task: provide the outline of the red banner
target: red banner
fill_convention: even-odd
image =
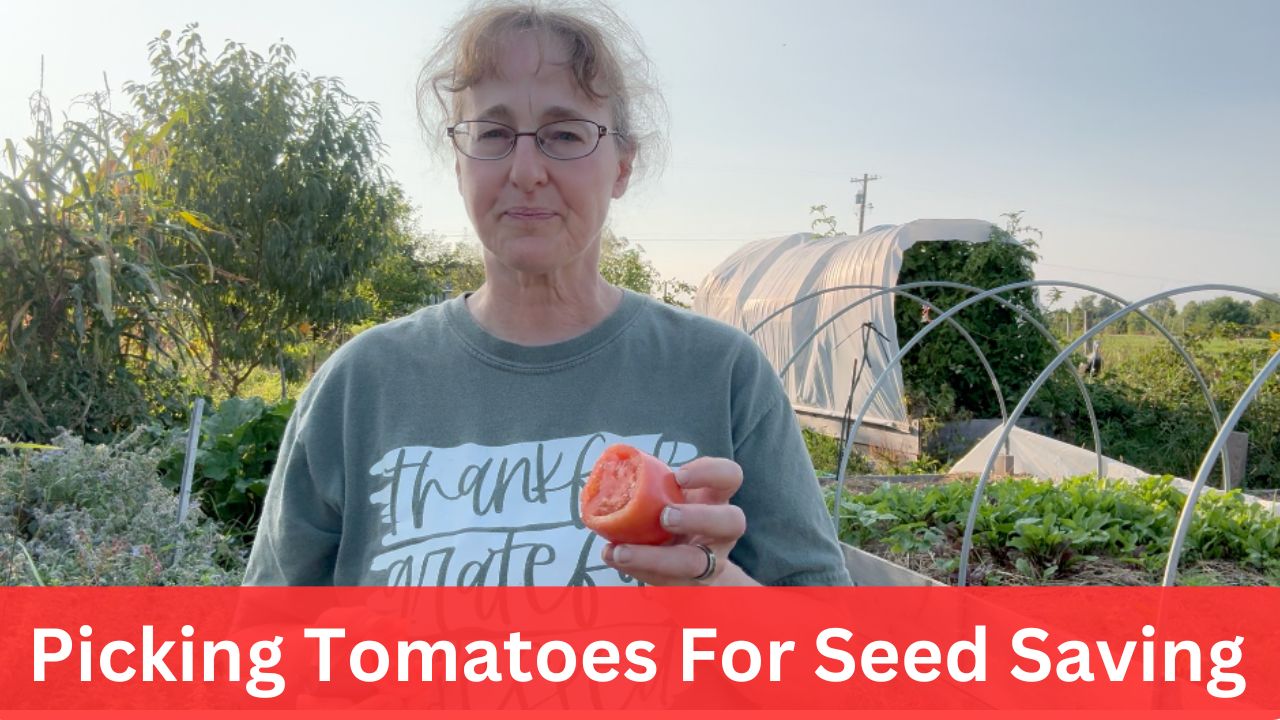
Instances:
[[[723,709],[775,717],[777,710],[807,710],[806,720],[856,710],[895,717],[936,717],[935,710],[955,711],[949,717],[999,717],[999,710],[1054,718],[1090,709],[1092,719],[1160,713],[1160,717],[1280,717],[1280,588],[1043,588],[670,589],[62,588],[0,588],[0,720],[46,716],[45,711],[108,711],[307,710],[310,716],[347,709],[460,711],[462,717],[482,717],[495,712],[567,717],[578,711],[661,711],[707,720]]]

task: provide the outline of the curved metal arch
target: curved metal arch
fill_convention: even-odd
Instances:
[[[972,348],[992,384],[998,403],[1002,421],[1007,421],[1008,414],[1003,391],[991,365],[984,352],[964,327],[953,318],[947,318],[946,322],[954,327]],[[783,377],[799,356],[799,352],[809,345],[819,333],[841,315],[853,309],[860,303],[885,293],[881,292],[859,300],[843,309],[816,329],[792,354],[778,374]],[[833,521],[838,531],[839,511],[842,501],[844,482],[842,473],[838,472],[836,488],[832,508]],[[895,287],[888,291],[915,301],[937,312],[943,312],[940,308],[926,299]],[[1030,322],[1036,324],[1056,348],[1057,344],[1051,333],[1021,308],[1010,303],[1009,307],[1019,313]],[[1077,376],[1077,380],[1083,393],[1092,418],[1092,406],[1084,386]],[[867,286],[868,289],[880,286]],[[1096,420],[1094,426],[1096,432]]]
[[[1022,288],[1048,286],[1071,287],[1094,292],[1113,299],[1119,298],[1106,290],[1085,284],[1068,281],[1046,281],[1034,280],[1013,283],[983,291],[958,303],[938,318],[949,317],[969,306],[988,298],[1007,303],[998,294]],[[903,345],[884,371],[876,380],[853,425],[850,437],[842,451],[837,480],[841,488],[844,481],[844,468],[852,448],[852,442],[874,395],[888,376],[888,370],[901,361],[902,357],[932,330],[932,322]],[[1216,427],[1221,427],[1220,414],[1208,386],[1194,361],[1183,347],[1162,324],[1152,318],[1140,309],[1138,314],[1153,324],[1173,345],[1175,349],[1183,358],[1202,389]],[[1085,396],[1094,432],[1101,476],[1102,459],[1097,427],[1087,391]],[[1007,441],[1008,428],[1016,424],[1019,415],[1006,425],[1006,431],[1003,439],[995,444],[993,448],[998,448]],[[812,293],[792,303],[794,304],[839,288],[834,288]],[[917,285],[911,283],[901,287]],[[979,496],[975,496],[975,505]]]
[[[1104,319],[1067,346],[1041,373],[1023,395],[1008,421],[1003,425],[1001,435],[991,453],[979,479],[971,505],[963,538],[960,561],[958,584],[962,586],[967,583],[968,561],[972,546],[972,535],[979,505],[993,468],[1000,444],[1007,440],[1013,426],[1025,410],[1030,401],[1051,375],[1074,351],[1119,319],[1152,302],[1185,293],[1207,291],[1235,292],[1280,302],[1275,296],[1248,288],[1233,285],[1212,283],[1184,287],[1160,292],[1126,305]],[[1183,514],[1192,512],[1199,493],[1190,493],[1184,506]],[[978,299],[974,297],[960,303],[947,312],[954,311]],[[1224,452],[1224,476],[1228,475],[1227,456]],[[1222,431],[1225,426],[1220,423],[1218,428],[1220,437],[1226,438]]]
[[[1201,389],[1216,428],[1221,426],[1221,415],[1207,382],[1192,358],[1185,348],[1164,325],[1143,311],[1138,309],[1138,315],[1153,325],[1183,359]],[[1124,298],[1099,287],[1068,281],[1025,281],[1008,285],[1004,288],[1017,289],[1021,287],[1069,287],[1083,290],[1109,298],[1123,305],[1129,303]],[[882,286],[856,285],[847,285],[815,291],[793,301],[772,312],[756,324],[748,334],[753,334],[765,323],[798,304],[831,292],[849,290],[882,288]],[[1018,308],[992,293],[1003,289],[983,290],[974,286],[948,281],[922,281],[896,286],[900,288],[927,287],[931,286],[955,288],[990,296],[1007,307]],[[1083,387],[1083,383],[1076,374],[1077,384],[1082,391],[1094,438],[1095,449],[1098,455],[1099,475],[1103,474],[1100,435],[1090,397]],[[1224,454],[1224,487],[1229,485],[1229,452]],[[1276,297],[1261,295],[1275,302],[1280,302]],[[859,425],[862,417],[860,412],[854,430]],[[838,476],[839,483],[843,485],[843,476]],[[928,326],[920,332],[927,334]],[[872,396],[878,387],[873,385]],[[1053,344],[1057,349],[1056,339],[1052,339]],[[885,371],[892,367],[894,363],[890,363]],[[863,298],[859,303],[871,298]],[[869,408],[869,403],[862,412]]]
[[[1264,384],[1280,365],[1280,351],[1277,351],[1253,380],[1234,406],[1203,459],[1181,513],[1167,560],[1162,584],[1168,588],[1175,584],[1184,541],[1189,531],[1194,511],[1194,507],[1206,483],[1209,474],[1225,446],[1227,439]]]
[[[919,281],[889,288],[872,285],[849,285],[830,288],[808,294],[786,305],[767,316],[750,330],[748,334],[754,334],[767,322],[795,305],[831,292],[851,290],[876,290],[871,293],[842,308],[816,328],[799,346],[779,373],[783,374],[795,360],[801,350],[816,338],[818,334],[840,317],[863,303],[886,294],[902,294],[904,290],[922,287],[942,287],[965,290],[991,299],[1014,312],[1037,328],[1057,351],[1062,347],[1049,330],[1024,309],[1008,300],[976,286],[948,281]],[[854,438],[870,403],[890,369],[899,363],[907,350],[931,331],[932,323],[921,330],[886,366],[868,394],[868,401],[859,412],[850,436]],[[1084,401],[1092,430],[1099,471],[1102,475],[1103,461],[1101,438],[1091,398],[1080,376],[1072,369],[1071,374],[1076,383]],[[837,515],[844,484],[844,468],[848,458],[850,445],[842,454],[841,463],[837,471],[837,486],[833,517]],[[951,315],[944,311],[934,322],[951,321]]]
[[[957,321],[952,317],[946,321],[962,336],[974,351],[977,357],[993,386],[1002,421],[1008,418],[1006,403],[1003,391],[994,370],[985,354],[969,332]],[[932,311],[941,313],[942,309],[921,296],[900,290],[897,294],[916,302]]]

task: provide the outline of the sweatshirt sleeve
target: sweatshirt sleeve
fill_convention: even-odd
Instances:
[[[285,430],[276,465],[271,476],[260,520],[243,581],[245,586],[334,585],[336,561],[342,534],[341,486],[341,464],[331,457],[319,458],[312,448],[334,448],[334,443],[316,434],[322,430],[312,419],[315,395],[324,382],[319,373],[299,400]]]
[[[748,529],[730,557],[758,582],[767,585],[850,585],[850,580],[831,518],[828,514],[796,416],[781,384],[768,361],[759,352],[748,353],[747,368],[740,376],[751,378],[750,387],[738,389],[754,396],[743,405],[755,409],[735,436],[734,459],[743,469],[744,481],[733,502],[743,508]]]

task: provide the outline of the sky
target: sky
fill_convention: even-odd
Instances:
[[[614,4],[644,40],[668,107],[668,159],[661,173],[637,183],[611,211],[613,230],[640,245],[662,274],[696,284],[736,249],[753,240],[810,230],[812,205],[825,204],[843,231],[857,231],[854,176],[871,173],[867,227],[926,218],[976,218],[999,222],[1003,213],[1023,210],[1025,223],[1041,230],[1037,278],[1089,283],[1130,298],[1197,283],[1220,282],[1280,293],[1280,10],[1275,1],[1091,0],[849,1],[783,0],[618,0]],[[109,86],[123,110],[122,82],[148,79],[147,43],[167,28],[176,32],[194,21],[212,52],[230,39],[261,51],[281,39],[295,49],[299,66],[314,75],[338,76],[355,97],[380,105],[387,166],[418,208],[420,226],[455,240],[473,238],[449,163],[434,160],[417,125],[413,87],[422,60],[466,3],[455,0],[340,2],[206,2],[123,0],[110,3],[0,0],[0,15],[11,23],[0,52],[0,138],[23,138],[31,132],[27,101],[42,77],[55,114],[71,109],[75,96]]]

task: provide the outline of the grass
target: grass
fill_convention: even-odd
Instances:
[[[280,372],[258,367],[240,387],[238,397],[245,398],[257,397],[269,403],[274,403],[280,400]],[[286,384],[286,395],[288,399],[296,399],[309,382],[309,376]]]
[[[1119,364],[1135,360],[1144,354],[1162,345],[1167,345],[1168,341],[1162,335],[1122,334],[1114,335],[1104,334],[1102,340],[1102,355],[1106,364]],[[1228,339],[1222,338],[1211,338],[1203,342],[1203,350],[1206,354],[1219,355],[1236,348],[1268,348],[1271,344],[1269,340],[1257,338]]]

